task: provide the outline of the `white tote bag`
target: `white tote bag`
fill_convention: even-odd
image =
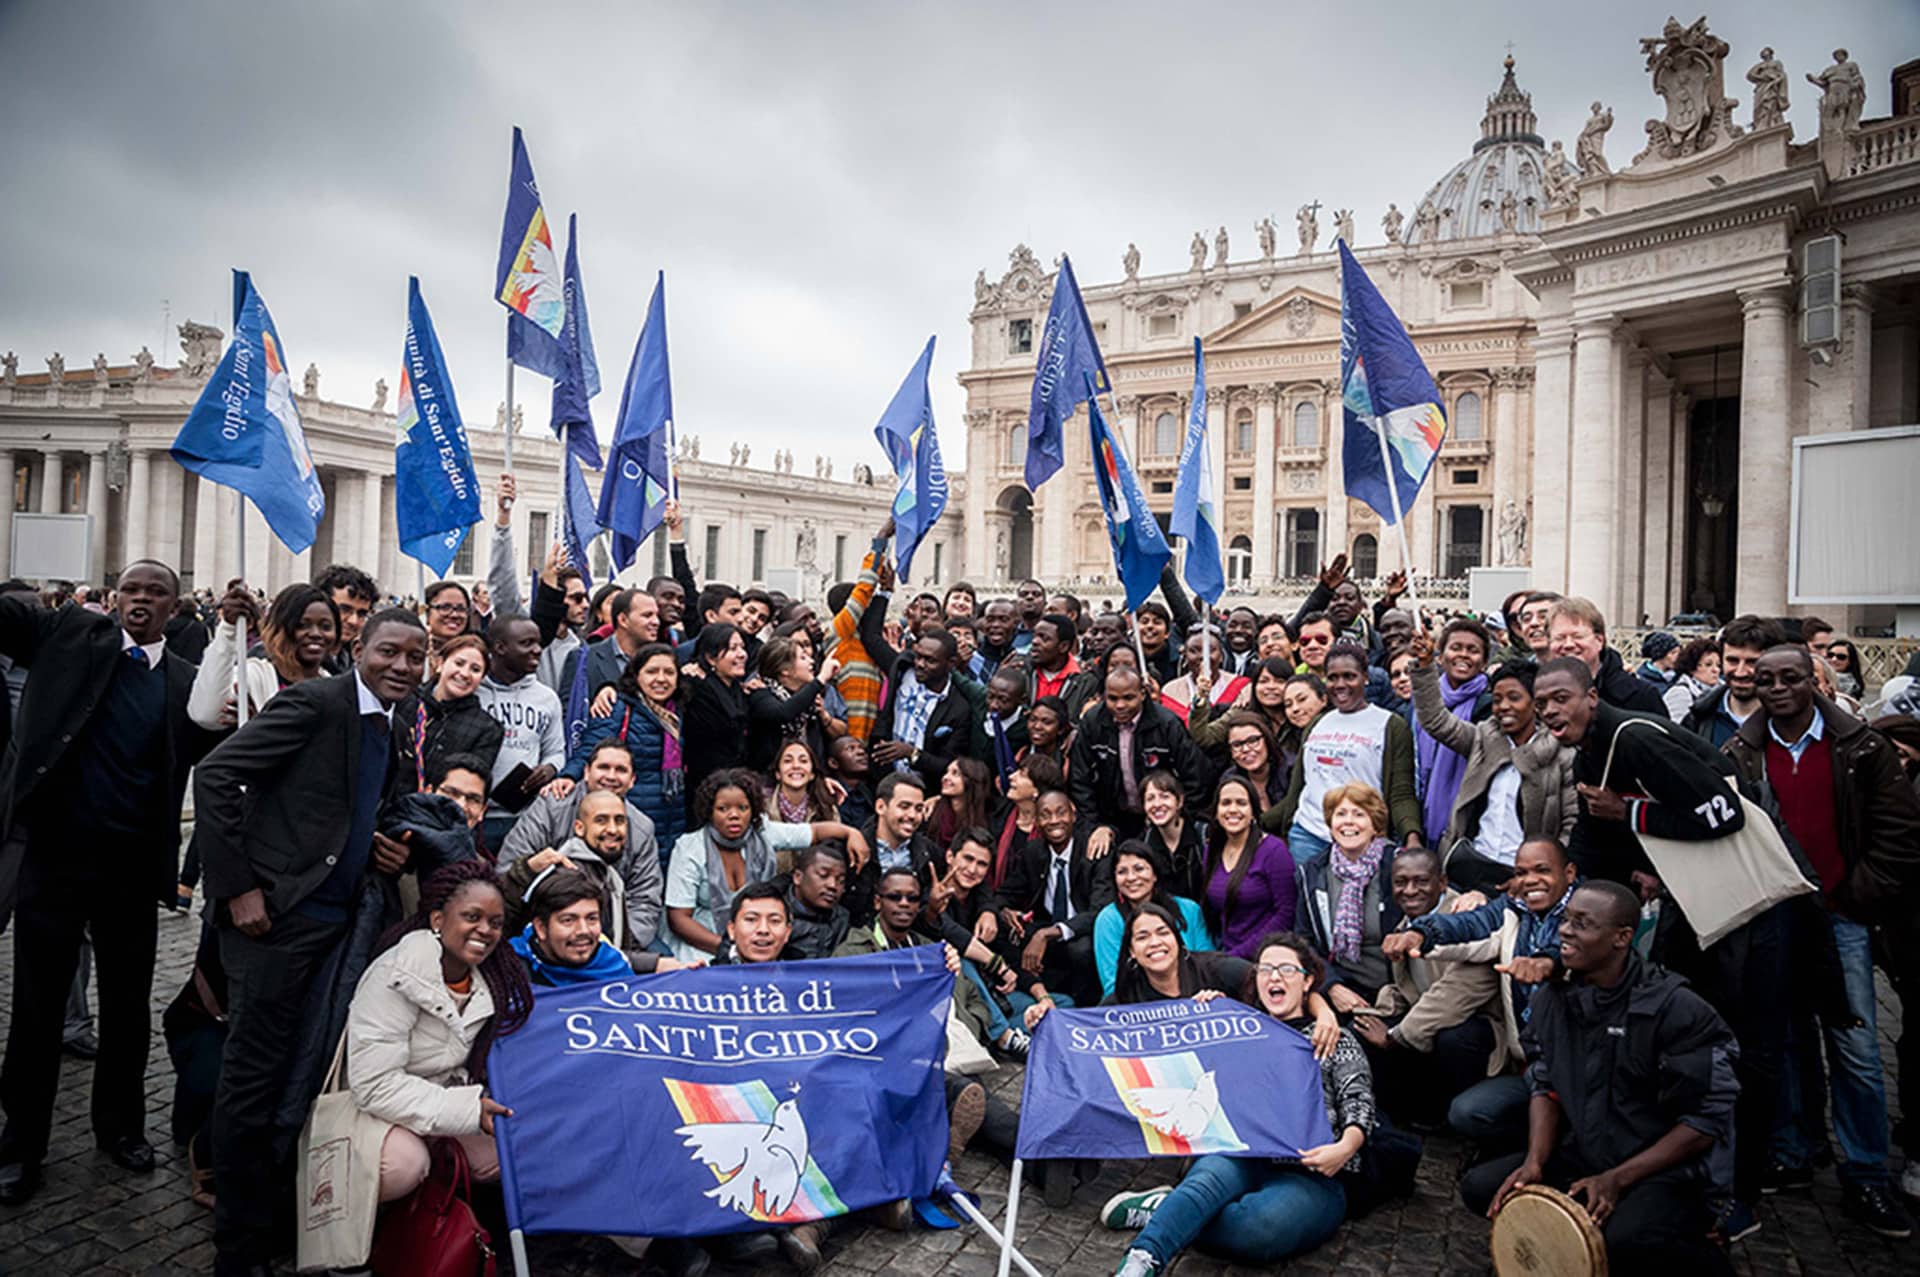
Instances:
[[[355,1103],[342,1078],[346,1036],[344,1031],[321,1091],[313,1103],[299,1139],[297,1264],[301,1272],[364,1266],[370,1251],[378,1202],[379,1157],[389,1123],[365,1114]]]
[[[1656,873],[1683,911],[1703,950],[1780,902],[1817,890],[1795,862],[1768,813],[1741,795],[1728,781],[1726,796],[1711,801],[1726,804],[1727,815],[1737,807],[1746,816],[1739,830],[1718,839],[1695,841],[1664,838],[1642,833],[1636,834]],[[1637,727],[1663,732],[1669,729],[1651,720],[1629,720],[1614,734],[1600,786],[1607,788],[1615,748],[1622,732]]]

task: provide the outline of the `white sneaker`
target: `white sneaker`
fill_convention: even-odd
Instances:
[[[1920,1199],[1920,1158],[1910,1157],[1899,1181],[1900,1192],[1913,1199]]]
[[[1116,1271],[1116,1277],[1153,1277],[1160,1272],[1159,1266],[1150,1254],[1144,1250],[1135,1248],[1127,1251],[1120,1266]]]

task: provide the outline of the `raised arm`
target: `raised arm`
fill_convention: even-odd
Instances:
[[[516,497],[515,477],[511,472],[500,475],[496,491],[496,517],[493,532],[488,574],[488,585],[493,597],[496,615],[519,615],[523,610],[517,572],[514,565],[514,546],[511,525],[511,510]],[[552,641],[551,633],[543,631],[542,638],[543,645]]]
[[[1471,756],[1478,735],[1476,727],[1447,710],[1439,686],[1439,676],[1433,665],[1433,647],[1431,639],[1423,632],[1413,635],[1411,650],[1415,656],[1415,664],[1411,672],[1414,706],[1421,726],[1440,744],[1465,758]]]

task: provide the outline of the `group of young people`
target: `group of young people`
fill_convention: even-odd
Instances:
[[[154,1167],[145,1129],[147,1029],[157,932],[146,885],[169,908],[206,898],[196,969],[163,1018],[175,1070],[174,1137],[189,1149],[197,1197],[214,1208],[218,1272],[263,1273],[286,1244],[293,1145],[337,1054],[357,1106],[381,1123],[379,1201],[399,1202],[428,1176],[430,1140],[457,1139],[479,1181],[497,1176],[486,1052],[525,1020],[535,988],[711,964],[813,959],[940,942],[956,975],[953,1018],[976,1048],[949,1062],[950,1146],[1011,1156],[1019,1117],[979,1085],[978,1070],[1022,1059],[1056,1007],[1232,995],[1312,1038],[1334,1140],[1287,1164],[1206,1156],[1173,1184],[1104,1204],[1108,1225],[1139,1230],[1120,1271],[1158,1273],[1190,1244],[1259,1264],[1303,1253],[1411,1177],[1423,1130],[1452,1127],[1474,1148],[1461,1199],[1488,1214],[1529,1182],[1567,1189],[1599,1225],[1615,1264],[1677,1255],[1719,1272],[1764,1192],[1804,1190],[1824,1157],[1829,1103],[1848,1213],[1890,1238],[1910,1230],[1895,1189],[1872,981],[1878,964],[1904,998],[1920,987],[1914,880],[1920,871],[1920,719],[1863,720],[1828,630],[1802,620],[1741,617],[1710,638],[1649,643],[1634,670],[1607,643],[1605,618],[1586,600],[1530,590],[1494,616],[1420,624],[1393,577],[1371,608],[1337,559],[1291,617],[1236,607],[1203,619],[1169,573],[1159,600],[1122,616],[1027,580],[1008,598],[897,592],[883,526],[854,578],[812,602],[696,579],[671,505],[669,576],[592,591],[556,549],[523,600],[502,476],[484,612],[464,584],[436,582],[413,609],[388,606],[359,569],[335,565],[262,605],[235,581],[204,628],[175,623],[180,584],[164,563],[129,564],[107,608],[43,607],[30,591],[0,588],[0,652],[26,673],[7,720],[6,811],[14,842],[15,1003],[0,1081],[0,1207],[25,1204],[40,1187],[67,1012],[87,945],[100,1007],[92,1130],[107,1158],[134,1174]],[[1750,819],[1775,822],[1811,888],[1703,945],[1639,839],[1692,841],[1710,858]],[[657,1244],[644,1253],[676,1273],[773,1247],[803,1271],[820,1264],[824,1224],[742,1238]],[[1048,1204],[1067,1207],[1081,1166],[1040,1168]],[[182,857],[180,816],[191,772],[193,821]]]

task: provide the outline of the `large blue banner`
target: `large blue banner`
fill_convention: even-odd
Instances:
[[[1017,1149],[1020,1158],[1129,1158],[1217,1153],[1288,1159],[1332,1140],[1318,1064],[1306,1035],[1236,1001],[1176,999],[1085,1010],[1054,1010],[1038,1025],[1027,1066]]]
[[[699,969],[538,991],[529,1022],[495,1044],[489,1059],[489,1089],[514,1114],[495,1123],[509,1220],[529,1233],[706,1236],[796,1223],[932,1193],[946,1155],[947,1119],[942,1075],[952,980],[939,945],[854,958]]]

